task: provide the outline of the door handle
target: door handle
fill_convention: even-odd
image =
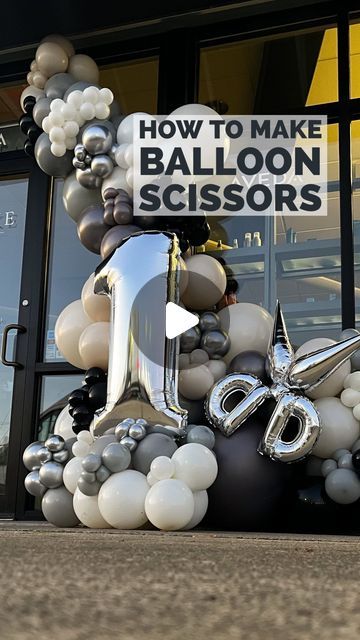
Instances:
[[[26,329],[23,325],[15,324],[10,324],[5,326],[3,336],[2,346],[0,359],[3,365],[7,366],[11,366],[15,368],[22,369],[23,365],[15,361],[7,360],[6,355],[8,335],[11,330],[15,330],[19,333],[25,333]]]

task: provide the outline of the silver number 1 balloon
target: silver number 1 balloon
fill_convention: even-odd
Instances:
[[[360,336],[353,337],[312,353],[296,358],[289,340],[284,319],[278,302],[275,315],[273,333],[268,350],[269,373],[273,383],[269,388],[254,376],[245,374],[230,374],[215,384],[206,401],[206,412],[211,423],[222,431],[226,436],[230,436],[266,398],[275,398],[276,404],[258,448],[259,453],[284,462],[292,462],[302,459],[310,453],[315,444],[320,433],[320,419],[313,403],[302,393],[319,385],[337,368],[360,347]],[[296,418],[298,426],[297,432],[290,442],[283,437],[290,418]],[[240,391],[246,395],[232,410],[227,410],[226,406],[230,401],[232,395]]]
[[[180,257],[179,243],[175,235],[163,232],[141,232],[128,237],[98,268],[95,275],[95,293],[109,295],[111,303],[110,347],[107,390],[107,403],[105,409],[95,416],[94,433],[99,435],[109,428],[115,426],[126,417],[144,417],[150,422],[158,423],[174,434],[183,435],[185,430],[187,414],[180,406],[178,400],[177,369],[178,339],[167,339],[166,334],[166,303],[179,303]]]

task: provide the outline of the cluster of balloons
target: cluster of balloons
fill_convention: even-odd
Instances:
[[[109,353],[110,301],[106,296],[99,296],[94,293],[94,273],[89,278],[85,283],[82,290],[81,299],[75,301],[66,306],[57,319],[55,327],[55,339],[57,347],[67,361],[77,367],[86,370],[95,366],[107,372]]]
[[[86,371],[84,378],[84,385],[80,388],[73,391],[68,398],[68,412],[73,420],[71,427],[74,434],[78,434],[79,432],[89,428],[94,417],[95,411],[105,406],[106,402],[107,389],[106,376],[105,372],[101,369],[97,367],[92,367]]]
[[[339,449],[334,452],[331,457],[323,462],[321,468],[321,472],[325,479],[325,490],[328,497],[338,504],[351,504],[357,501],[360,497],[360,481],[359,477],[360,465],[360,442],[358,439],[353,445],[351,449]]]
[[[36,101],[34,97],[29,95],[25,98],[24,103],[24,109],[25,113],[20,117],[19,121],[19,125],[22,132],[27,138],[24,143],[24,150],[27,155],[32,156],[34,155],[34,146],[42,131],[40,127],[36,123],[33,116],[33,112]]]

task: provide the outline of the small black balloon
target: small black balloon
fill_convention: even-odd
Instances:
[[[28,135],[28,132],[30,128],[34,123],[32,116],[27,114],[23,114],[19,120],[19,125],[22,132],[26,135]]]
[[[186,231],[186,236],[189,241],[191,245],[198,246],[204,244],[208,241],[211,232],[209,224],[207,222],[203,222],[201,225],[197,226],[197,224],[188,227]]]
[[[28,113],[32,113],[33,110],[36,103],[36,100],[34,96],[26,96],[23,102],[25,112]]]
[[[356,451],[355,451],[352,457],[352,463],[354,467],[357,471],[360,471],[360,449]]]
[[[94,412],[86,405],[81,405],[76,407],[74,407],[72,412],[72,416],[75,422],[79,423],[77,424],[86,423],[84,424],[90,423],[93,417]]]
[[[87,391],[82,388],[81,389],[77,389],[73,391],[70,395],[68,399],[68,404],[72,407],[74,408],[85,404],[88,402],[88,395]]]
[[[100,408],[105,406],[106,402],[107,390],[107,382],[100,382],[95,384],[90,388],[89,393],[89,404],[91,408],[96,409]]]
[[[267,381],[267,376],[265,368],[265,357],[260,353],[256,351],[249,351],[245,351],[237,355],[232,359],[228,368],[228,373],[243,373],[255,375],[257,377],[263,382]]]
[[[89,430],[90,423],[86,425],[78,424],[75,420],[72,425],[72,429],[73,431],[76,435],[82,431],[87,430]]]
[[[41,135],[42,131],[34,122],[29,128],[27,134],[32,144],[35,144],[36,141],[40,135]]]
[[[28,139],[27,139],[24,144],[24,150],[27,156],[28,155],[30,157],[34,157],[34,146],[30,140]]]
[[[86,371],[84,379],[85,379],[85,383],[90,387],[95,384],[99,382],[103,382],[107,379],[105,373],[101,368],[97,367],[92,367]]]

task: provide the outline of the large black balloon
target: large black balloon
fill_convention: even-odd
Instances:
[[[106,402],[107,390],[107,382],[100,382],[95,384],[90,388],[89,393],[89,404],[92,409],[98,409],[105,406]]]
[[[104,211],[102,206],[94,205],[90,205],[80,215],[77,227],[78,235],[81,242],[89,251],[99,254],[102,241],[107,231],[112,228],[105,224],[103,218]]]
[[[265,382],[268,380],[265,368],[266,359],[262,354],[256,351],[252,351],[245,351],[237,355],[232,359],[228,368],[228,373],[243,373],[252,374],[258,377],[261,381]]]
[[[104,382],[106,379],[106,375],[104,371],[99,367],[91,367],[86,371],[84,379],[86,384],[87,385],[91,387],[91,386],[100,382]]]
[[[293,471],[291,465],[273,461],[257,452],[257,448],[264,432],[265,423],[261,423],[256,416],[252,416],[231,436],[227,438],[215,429],[216,440],[214,450],[217,457],[219,471],[216,481],[209,490],[209,508],[207,522],[213,527],[220,529],[255,529],[261,527],[276,526],[276,519],[284,514],[283,507],[291,492]]]

